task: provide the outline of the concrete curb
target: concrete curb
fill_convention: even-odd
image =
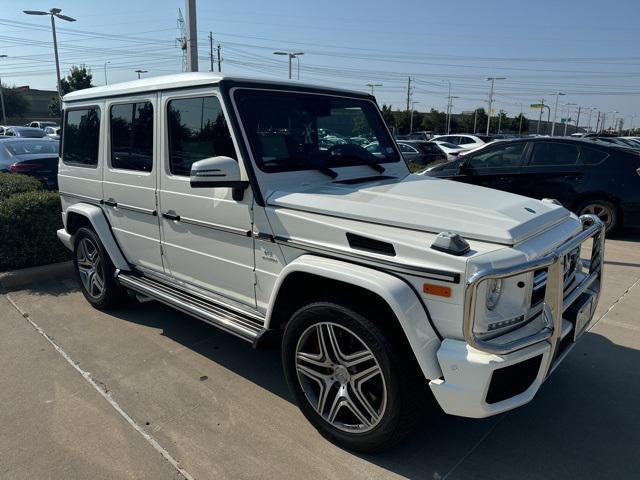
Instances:
[[[11,291],[26,287],[30,285],[44,281],[57,280],[73,277],[74,273],[73,269],[73,265],[71,261],[64,262],[4,272],[0,273],[0,288],[5,291]]]

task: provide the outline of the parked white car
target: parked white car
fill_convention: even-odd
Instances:
[[[600,293],[604,243],[603,224],[594,216],[577,217],[557,204],[461,183],[410,174],[370,94],[295,83],[221,76],[208,73],[186,73],[76,91],[64,96],[64,121],[59,176],[64,228],[57,235],[70,250],[84,297],[97,309],[123,307],[127,291],[142,299],[155,299],[259,346],[280,344],[286,381],[303,414],[327,438],[350,449],[373,451],[393,445],[409,432],[427,408],[426,384],[445,413],[478,418],[505,412],[531,401],[544,381],[590,325]],[[321,148],[317,130],[330,128],[346,139],[359,135],[376,140],[381,148],[377,155],[352,142]],[[580,260],[581,244],[593,238],[590,260]]]
[[[44,131],[47,137],[57,140],[61,139],[60,138],[60,127],[54,126],[48,126],[44,128]]]
[[[451,161],[455,159],[461,154],[467,150],[461,146],[452,144],[445,141],[441,141],[437,139],[431,141],[436,144],[440,147],[440,148],[447,156],[448,161]]]
[[[490,137],[482,135],[458,134],[453,135],[436,136],[432,140],[441,142],[445,142],[459,146],[465,150],[471,150],[494,140]]]

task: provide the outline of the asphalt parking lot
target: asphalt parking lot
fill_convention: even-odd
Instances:
[[[4,291],[0,300],[0,478],[94,478],[204,479],[213,478],[311,478],[358,479],[373,478],[494,479],[638,478],[640,460],[640,231],[607,242],[605,284],[594,326],[543,387],[533,402],[513,412],[480,421],[446,416],[433,404],[425,405],[427,414],[417,434],[395,449],[378,455],[359,455],[344,451],[325,441],[301,415],[287,391],[276,350],[255,351],[243,341],[157,303],[133,304],[117,312],[103,313],[90,308],[80,292],[68,264],[0,278]]]

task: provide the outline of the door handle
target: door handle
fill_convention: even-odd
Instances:
[[[105,200],[103,201],[104,205],[112,207],[117,207],[117,203],[114,199],[110,198],[111,199]]]
[[[162,213],[162,217],[173,221],[180,221],[180,216],[174,213],[167,212],[163,212],[165,213]]]
[[[578,175],[577,174],[573,175],[569,174],[570,175],[565,175],[564,178],[568,180],[579,180],[581,177]]]
[[[514,180],[513,177],[499,177],[498,180],[505,183],[513,183]]]

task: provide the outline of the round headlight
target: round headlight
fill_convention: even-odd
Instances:
[[[493,310],[497,305],[500,299],[502,292],[502,279],[494,279],[488,281],[487,296],[486,301],[486,305],[489,310]]]

